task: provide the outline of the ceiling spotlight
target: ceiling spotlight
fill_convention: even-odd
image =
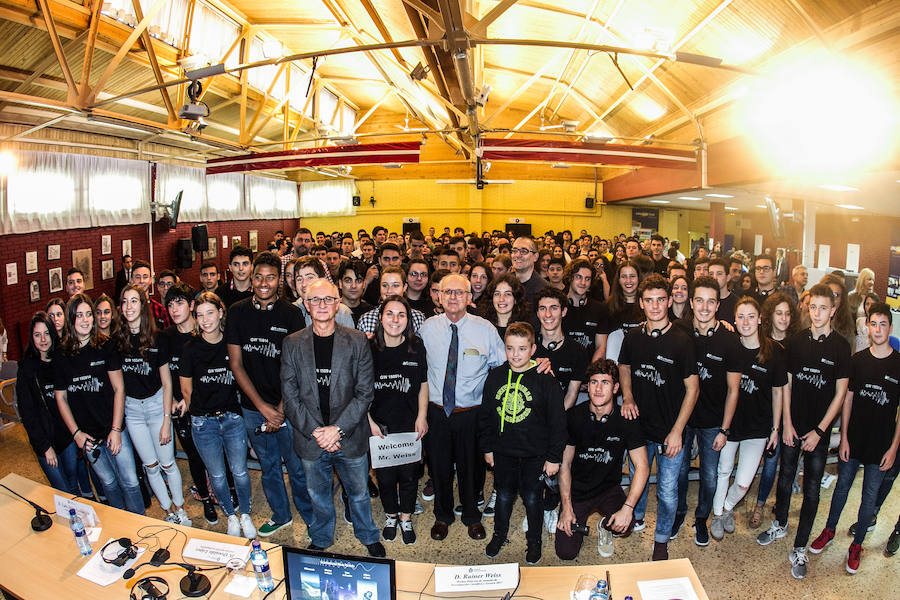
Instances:
[[[411,79],[417,81],[421,81],[425,79],[430,69],[424,66],[419,61],[409,74]]]

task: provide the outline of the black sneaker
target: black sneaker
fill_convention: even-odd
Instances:
[[[379,497],[379,489],[374,481],[370,476],[368,480],[368,491],[371,498],[375,498]]]
[[[384,546],[379,542],[374,542],[374,543],[366,545],[367,553],[368,551],[369,556],[381,558],[386,556],[386,552]]]
[[[417,537],[410,520],[401,520],[399,523],[403,545],[412,545],[416,543]]]
[[[896,554],[900,548],[900,523],[898,523],[893,530],[889,537],[884,553],[887,556],[892,556]]]
[[[485,555],[490,558],[496,557],[499,553],[503,545],[507,544],[509,542],[506,539],[495,534],[487,545],[485,549]]]
[[[684,522],[686,515],[682,514],[676,514],[675,519],[671,531],[669,539],[672,540],[676,539],[680,529]]]
[[[877,517],[873,517],[867,529],[867,532],[870,532],[875,529],[877,522]],[[851,537],[855,536],[858,524],[858,523],[854,522],[850,527],[848,532]]]
[[[426,482],[422,492],[422,499],[426,501],[430,501],[434,499],[435,493],[433,481],[430,477]]]
[[[215,504],[212,499],[208,498],[202,501],[204,508],[204,516],[209,525],[213,525],[218,523],[217,510],[216,512]]]
[[[307,548],[307,550],[319,552],[324,551],[325,549],[312,543],[310,543]]]
[[[343,518],[346,523],[351,524],[352,522],[349,504],[349,500],[347,495],[342,489],[341,493],[341,497],[343,504]]]
[[[709,545],[709,534],[706,522],[705,520],[697,520],[694,525],[695,535],[694,540],[696,545],[704,547]]]
[[[527,564],[532,565],[537,565],[541,561],[542,553],[542,546],[540,542],[535,544],[528,544],[525,556]]]
[[[397,516],[386,515],[385,525],[382,531],[382,536],[385,541],[395,541],[397,534]]]
[[[462,505],[460,504],[461,505],[456,505],[454,508],[454,513],[457,517],[462,515]]]

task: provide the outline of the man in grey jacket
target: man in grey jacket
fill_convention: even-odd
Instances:
[[[373,397],[374,384],[372,358],[365,333],[335,324],[340,297],[337,288],[327,280],[319,279],[307,285],[305,305],[312,321],[311,326],[286,337],[283,344],[281,377],[285,415],[294,428],[294,448],[302,460],[307,477],[307,486],[313,505],[313,520],[309,527],[310,549],[322,550],[334,543],[335,513],[332,485],[335,469],[349,497],[354,534],[366,547],[370,556],[384,557],[386,552],[379,540],[379,531],[373,520],[368,489],[368,439],[370,431],[366,414]]]

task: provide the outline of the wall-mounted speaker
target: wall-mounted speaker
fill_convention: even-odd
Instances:
[[[176,253],[175,264],[177,268],[184,269],[190,268],[192,265],[192,239],[184,238],[178,240],[176,244]]]
[[[361,206],[361,197],[357,195],[353,195],[355,196],[352,196],[352,206],[357,207]]]
[[[196,225],[192,226],[191,237],[193,250],[197,252],[204,252],[208,251],[208,229],[206,224]]]
[[[595,202],[594,198],[590,197],[586,197],[585,200],[585,208],[588,209],[593,209],[594,207]]]

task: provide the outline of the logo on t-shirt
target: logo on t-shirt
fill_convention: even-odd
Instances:
[[[67,391],[72,393],[85,392],[97,393],[101,391],[103,384],[101,381],[91,375],[84,375],[86,376],[75,377],[67,388]]]
[[[824,388],[826,381],[825,376],[817,369],[807,367],[803,367],[803,369],[795,376],[798,380],[806,382],[820,390]]]
[[[863,389],[859,391],[859,396],[872,400],[876,405],[883,406],[888,403],[888,397],[886,391],[876,384],[866,383]]]
[[[583,452],[579,453],[578,457],[582,460],[605,464],[609,464],[613,459],[612,454],[606,448],[600,447],[595,448],[588,448]]]
[[[647,364],[642,364],[639,368],[635,370],[633,374],[634,376],[645,380],[657,387],[661,387],[665,385],[666,381],[653,365]]]
[[[231,385],[234,381],[233,373],[229,369],[222,367],[208,369],[205,375],[200,376],[199,381],[204,384],[210,384]]]
[[[266,338],[251,337],[249,341],[241,347],[243,352],[254,353],[270,358],[276,358],[280,356],[281,352],[279,348],[272,342]]]
[[[332,372],[330,368],[329,369],[321,368],[316,368],[316,377],[317,385],[326,387],[330,387],[331,383],[331,376]]]
[[[390,389],[398,391],[402,393],[407,393],[411,388],[411,384],[408,378],[399,373],[383,374],[374,383],[374,389],[377,390]],[[323,385],[329,385],[327,383]]]
[[[743,373],[741,376],[740,386],[741,390],[748,394],[753,394],[759,389],[754,380]]]
[[[284,328],[276,326],[271,326],[269,330],[274,332],[281,333],[285,333],[285,334],[289,331],[285,328]]]
[[[125,357],[123,359],[122,369],[123,373],[133,373],[140,376],[149,376],[151,372],[151,366],[146,361],[141,358]]]

